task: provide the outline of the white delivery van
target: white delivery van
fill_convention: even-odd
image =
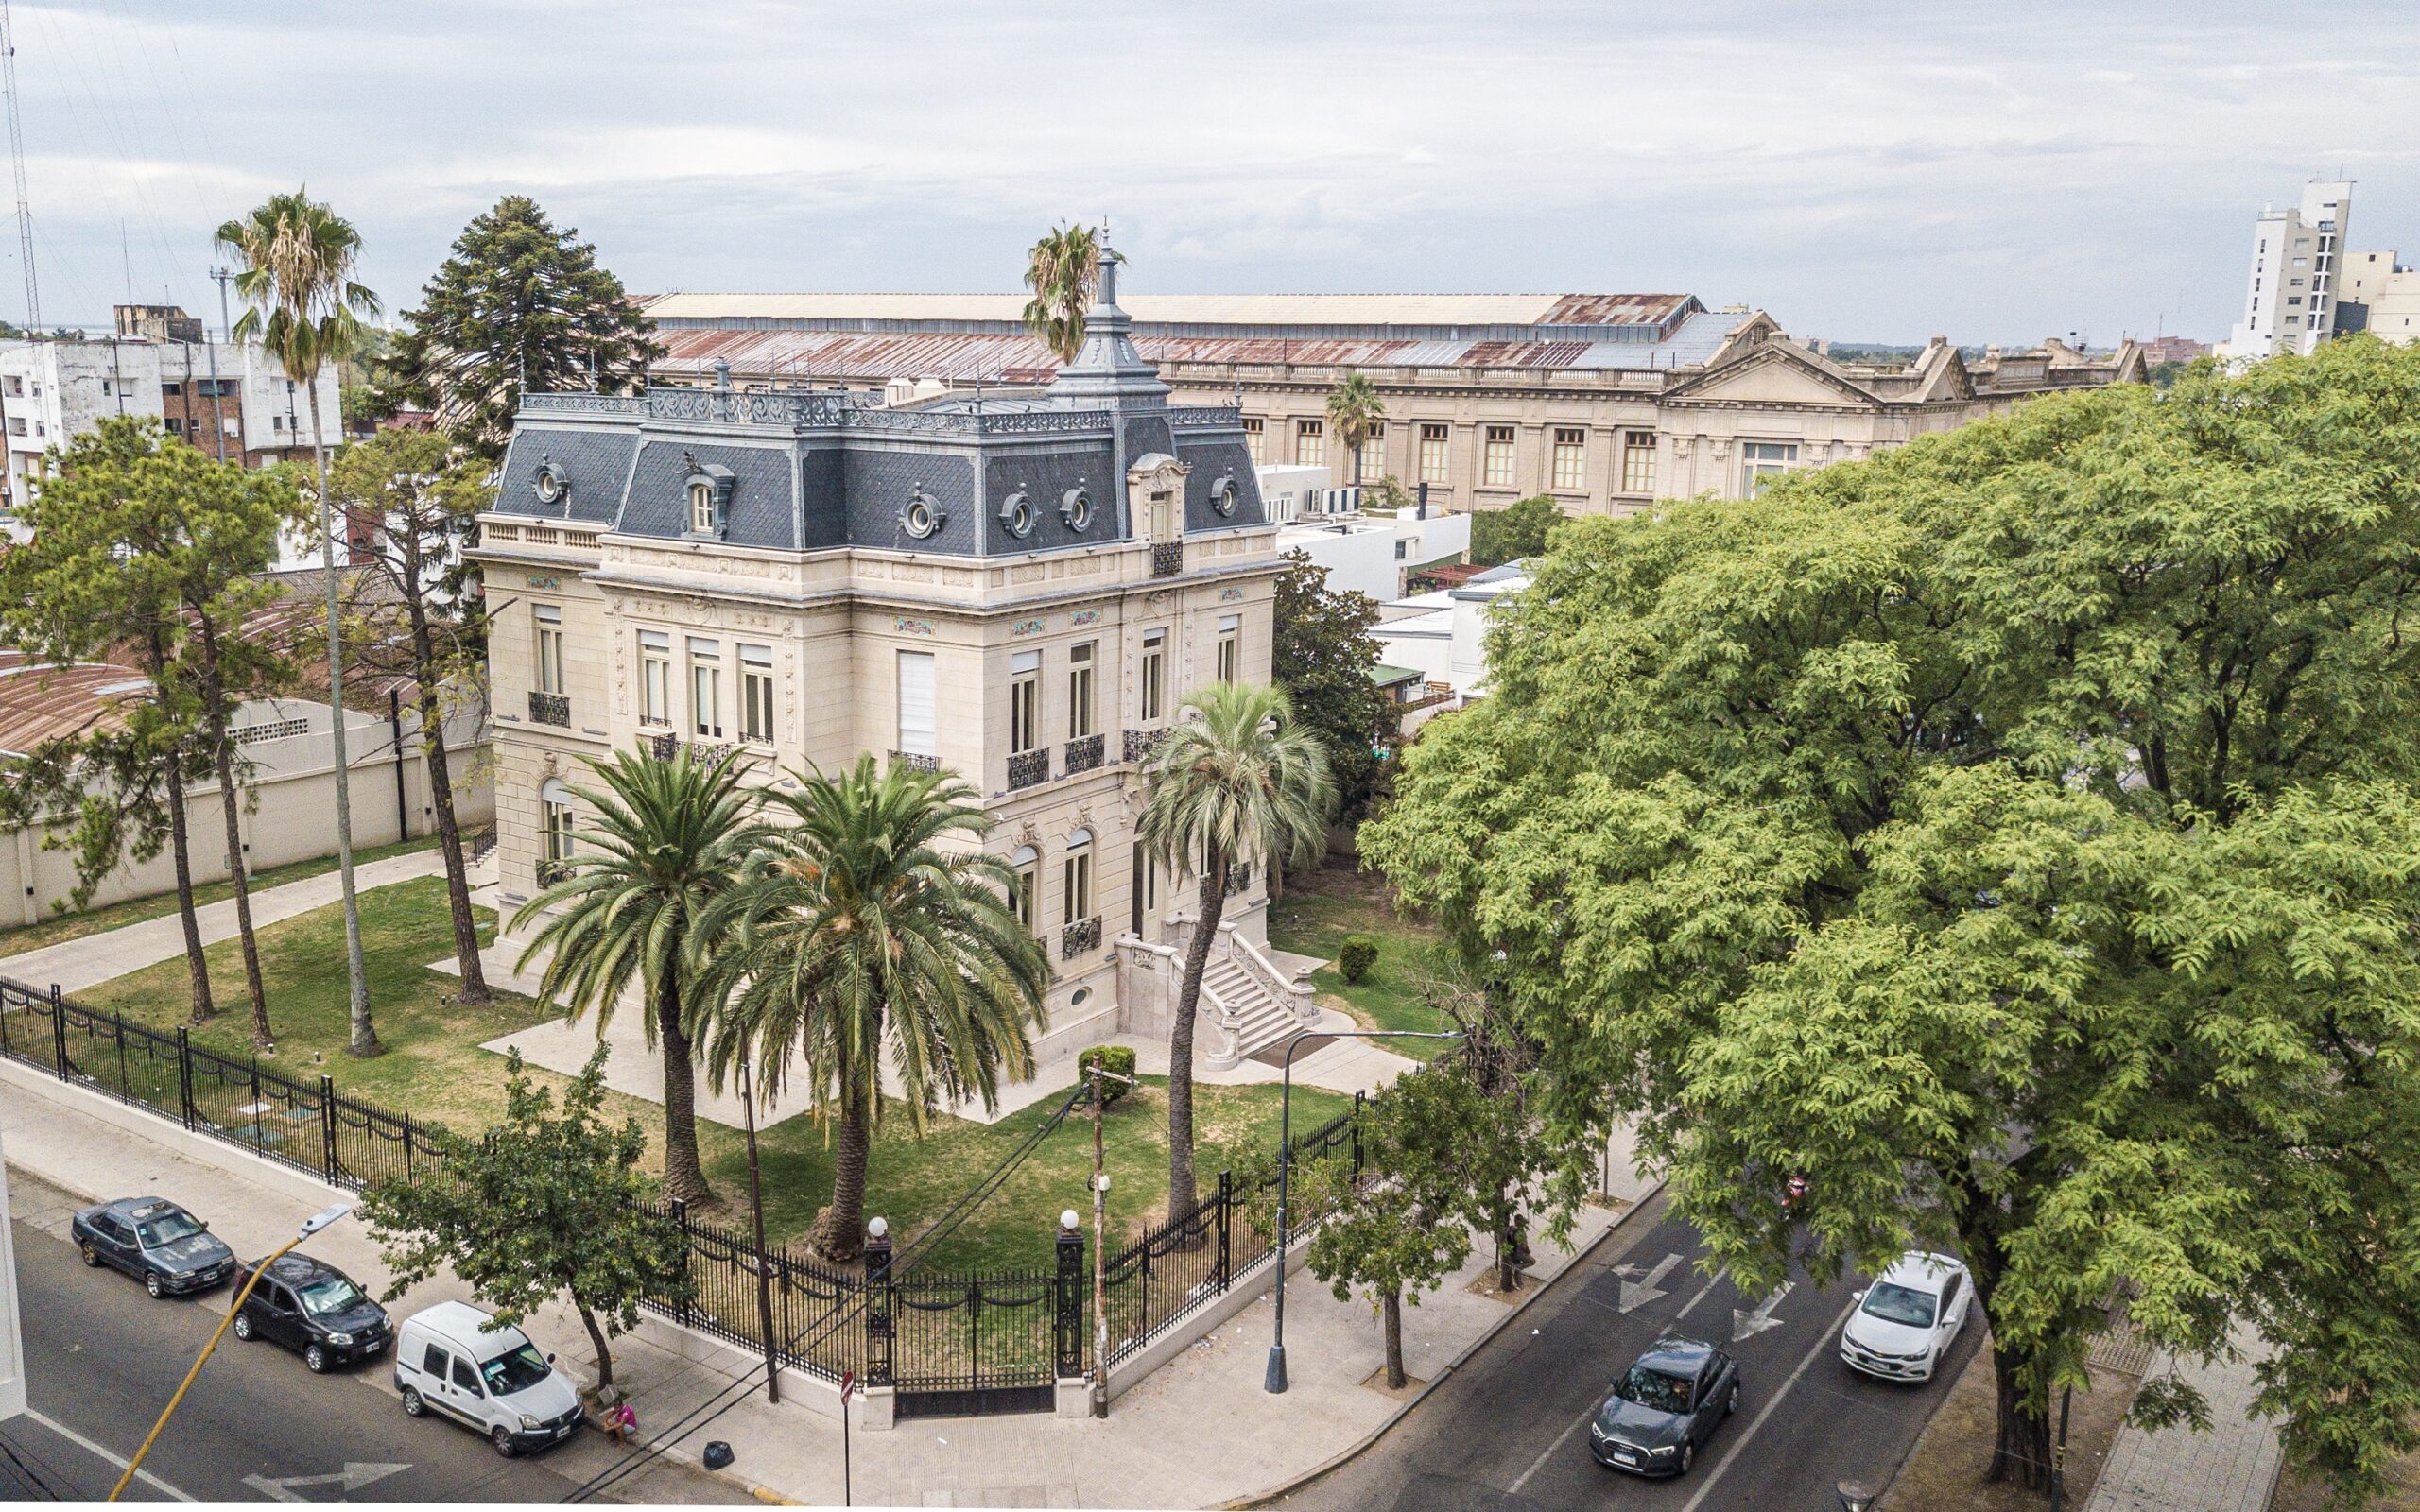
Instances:
[[[577,1432],[584,1414],[569,1379],[516,1328],[496,1323],[490,1314],[464,1303],[448,1300],[406,1318],[395,1335],[394,1376],[406,1414],[416,1418],[433,1413],[458,1419],[488,1436],[498,1452],[507,1457],[549,1447]]]

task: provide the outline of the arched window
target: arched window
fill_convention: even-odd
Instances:
[[[1078,829],[1069,835],[1063,868],[1063,923],[1074,924],[1093,917],[1093,862],[1092,834],[1087,829]]]
[[[540,788],[542,848],[538,877],[543,886],[560,880],[574,851],[574,816],[570,789],[559,779],[547,779]]]
[[[700,479],[690,483],[688,487],[690,516],[690,528],[693,533],[711,534],[716,529],[715,490],[711,482]]]
[[[1034,847],[1027,846],[1018,849],[1010,859],[1016,878],[1010,901],[1012,911],[1019,923],[1030,932],[1035,929],[1038,918],[1037,910],[1039,852]]]

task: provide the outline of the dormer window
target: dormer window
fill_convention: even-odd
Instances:
[[[692,454],[683,454],[690,466],[683,486],[687,507],[687,535],[721,537],[727,529],[731,503],[736,477],[729,469],[716,464],[698,465]]]
[[[1080,487],[1067,490],[1062,499],[1061,513],[1069,529],[1078,533],[1085,532],[1095,516],[1095,504],[1088,490]]]
[[[1028,492],[1022,488],[1011,492],[1003,503],[998,513],[1000,523],[1012,538],[1023,539],[1030,535],[1036,523],[1037,512]]]
[[[1234,516],[1238,505],[1240,492],[1234,473],[1226,473],[1214,480],[1209,490],[1209,502],[1213,509],[1222,517]]]
[[[540,503],[550,507],[563,505],[567,502],[570,490],[570,481],[564,469],[548,458],[543,458],[533,479],[534,491]]]
[[[900,511],[898,522],[900,529],[913,539],[924,540],[934,537],[945,523],[946,517],[938,501],[930,495],[918,484],[913,487],[909,500]]]

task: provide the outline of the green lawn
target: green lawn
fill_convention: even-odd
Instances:
[[[448,1003],[457,979],[427,968],[452,951],[442,878],[421,878],[361,894],[365,964],[385,1056],[366,1061],[350,1058],[341,911],[334,904],[268,927],[259,936],[271,1020],[279,1041],[273,1068],[294,1077],[324,1074],[363,1099],[465,1132],[478,1129],[500,1109],[505,1061],[478,1045],[540,1019],[536,1004],[510,993],[475,1011]],[[886,1216],[902,1244],[924,1230],[1049,1114],[1064,1091],[993,1125],[938,1117],[919,1140],[901,1108],[893,1106],[873,1147],[867,1211]],[[1050,1265],[1058,1212],[1072,1205],[1089,1221],[1090,1122],[1073,1116],[1028,1157],[1004,1186],[925,1258],[944,1267],[1042,1269]],[[1105,1125],[1112,1226],[1129,1231],[1163,1214],[1167,1190],[1166,1095],[1161,1078],[1113,1106]],[[765,1131],[761,1141],[769,1235],[777,1241],[804,1233],[828,1198],[833,1151],[821,1124],[798,1116]],[[1205,1192],[1235,1150],[1274,1144],[1280,1109],[1275,1087],[1197,1087],[1197,1167]],[[189,996],[182,956],[108,982],[80,995],[83,1001],[166,1029],[182,1020]],[[207,952],[220,1013],[192,1035],[195,1044],[238,1058],[251,1052],[241,960],[233,940]],[[700,1120],[701,1154],[720,1202],[708,1215],[735,1227],[745,1225],[746,1157],[739,1131]],[[1295,1129],[1310,1128],[1348,1107],[1351,1099],[1311,1088],[1294,1091]],[[613,1092],[610,1109],[660,1132],[660,1105]],[[480,909],[482,938],[493,938],[494,916]]]
[[[1349,1013],[1365,1027],[1429,1031],[1452,1028],[1450,1020],[1424,1001],[1419,991],[1426,957],[1439,937],[1434,927],[1399,913],[1382,882],[1344,867],[1328,866],[1288,876],[1284,895],[1270,907],[1270,941],[1277,948],[1327,960],[1311,977],[1322,1003]],[[1344,938],[1355,932],[1371,936],[1378,944],[1378,960],[1359,984],[1347,984],[1333,964]],[[1443,1041],[1404,1040],[1388,1042],[1388,1048],[1414,1058],[1427,1060],[1446,1047]]]
[[[12,955],[175,913],[178,905],[174,892],[135,899],[76,913],[53,915],[34,924],[0,929],[0,956]],[[294,863],[252,874],[253,891],[336,870],[336,860],[333,856]],[[402,843],[354,850],[355,867],[391,856],[433,849],[438,840],[432,835]],[[197,907],[233,897],[233,883],[222,881],[204,885],[194,889]]]

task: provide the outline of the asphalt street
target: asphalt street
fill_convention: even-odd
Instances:
[[[553,1502],[619,1455],[600,1435],[587,1433],[543,1455],[507,1460],[469,1431],[440,1420],[405,1418],[385,1363],[314,1378],[295,1354],[268,1343],[241,1344],[227,1335],[128,1491],[127,1500],[330,1502]],[[70,1199],[12,1170],[13,1236],[18,1264],[31,1413],[0,1427],[0,1439],[62,1499],[103,1499],[233,1300],[228,1287],[196,1299],[153,1301],[132,1281],[112,1270],[88,1270],[64,1237]],[[743,1487],[683,1466],[663,1461],[616,1488],[615,1498],[635,1502],[749,1502]],[[0,1455],[0,1495],[27,1496],[19,1468]]]
[[[1844,1278],[1820,1289],[1802,1275],[1771,1297],[1744,1296],[1725,1275],[1709,1276],[1696,1266],[1704,1250],[1691,1227],[1667,1214],[1660,1195],[1452,1374],[1387,1435],[1352,1463],[1284,1499],[1288,1508],[1421,1512],[1486,1508],[1543,1509],[1654,1507],[1678,1512],[1827,1512],[1841,1479],[1886,1480],[1906,1454],[1982,1337],[1979,1320],[1964,1329],[1947,1367],[1924,1386],[1879,1383],[1856,1374],[1838,1359],[1837,1338],[1863,1279]],[[1598,1466],[1589,1451],[1585,1428],[1616,1375],[1667,1331],[1714,1341],[1739,1361],[1744,1396],[1736,1416],[1719,1429],[1689,1476],[1653,1483]]]

